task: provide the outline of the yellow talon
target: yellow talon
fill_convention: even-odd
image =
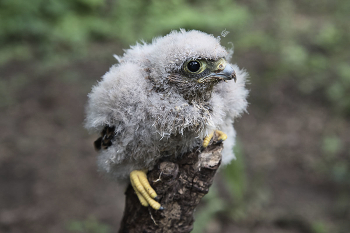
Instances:
[[[214,135],[214,132],[211,133],[204,138],[203,143],[204,144],[202,144],[205,149],[209,144],[210,141]],[[218,138],[218,140],[222,140],[223,141],[227,139],[227,135],[223,132],[218,130],[215,130],[215,133]]]
[[[223,141],[227,139],[227,136],[224,132],[217,130],[215,131],[217,136],[218,136],[218,140],[222,140]]]
[[[145,200],[147,199],[144,199],[140,192],[137,190],[133,184],[134,183],[131,183],[134,190],[139,200],[142,205],[147,207],[149,205],[147,201]]]
[[[147,175],[146,174],[147,170],[135,170],[130,173],[130,178],[131,184],[135,191],[135,192],[139,199],[140,203],[144,206],[149,206],[149,204],[152,208],[157,210],[161,208],[160,204],[154,200],[153,200],[157,195],[153,188],[150,185],[147,179]]]

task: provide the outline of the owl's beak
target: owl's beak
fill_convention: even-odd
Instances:
[[[222,78],[224,80],[230,80],[234,79],[235,83],[236,81],[236,74],[234,70],[230,64],[227,64],[224,69],[223,71],[222,69],[222,71],[218,73],[214,73],[209,76],[216,76]]]
[[[227,64],[223,70],[215,71],[209,74],[209,75],[199,79],[200,80],[197,80],[198,83],[211,82],[209,81],[218,80],[216,79],[227,81],[225,80],[230,80],[234,79],[236,83],[236,74],[234,70],[231,65]]]

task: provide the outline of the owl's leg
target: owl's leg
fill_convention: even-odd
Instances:
[[[154,190],[150,185],[147,179],[147,170],[135,170],[130,173],[130,178],[131,184],[140,201],[143,206],[150,206],[154,209],[158,210],[162,208],[160,204],[153,199],[157,197],[157,196],[156,192]]]
[[[205,149],[209,144],[210,141],[214,135],[214,130],[213,132],[209,134],[204,138],[203,143],[204,144],[202,144]],[[227,135],[223,132],[218,130],[215,130],[215,133],[217,137],[218,135],[218,140],[221,141],[223,141],[227,139]]]

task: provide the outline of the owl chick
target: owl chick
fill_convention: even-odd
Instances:
[[[198,146],[206,147],[215,132],[220,139],[225,141],[222,160],[223,164],[230,162],[234,157],[232,148],[235,141],[235,132],[233,128],[233,120],[245,111],[247,104],[246,99],[248,92],[245,88],[246,72],[241,70],[237,66],[227,63],[233,53],[220,46],[220,38],[195,30],[187,31],[174,31],[163,37],[155,38],[151,44],[137,44],[126,51],[122,57],[116,56],[119,64],[113,66],[93,88],[88,97],[85,126],[92,132],[98,132],[102,135],[94,142],[95,148],[99,151],[98,164],[100,168],[116,178],[122,179],[130,176],[131,183],[142,205],[146,206],[150,205],[153,209],[163,209],[155,199],[157,195],[148,182],[146,175],[148,170],[153,168],[160,158],[165,159],[170,156],[179,156]]]

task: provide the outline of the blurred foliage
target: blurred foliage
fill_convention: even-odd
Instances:
[[[339,137],[332,135],[334,136],[328,136],[324,137],[322,147],[323,152],[329,157],[333,157],[341,150],[343,146],[341,141]]]
[[[329,181],[333,184],[336,184],[335,188],[337,189],[336,202],[331,211],[337,217],[341,219],[349,219],[350,215],[350,194],[349,196],[350,188],[350,152],[345,145],[342,138],[336,135],[325,135],[323,139],[321,148],[323,153],[321,158],[318,162],[318,166],[316,170],[324,179]],[[347,232],[350,226],[350,221],[345,221],[340,223],[338,227],[338,232]],[[323,226],[320,221],[318,224],[314,225],[314,232],[331,232],[327,230]]]
[[[202,233],[208,225],[212,219],[214,219],[217,214],[224,211],[226,209],[224,200],[220,197],[218,193],[217,188],[213,185],[206,196],[204,196],[203,200],[205,204],[203,208],[196,212],[195,220],[194,224],[193,233]]]
[[[247,183],[245,175],[245,166],[243,153],[239,143],[238,142],[234,148],[234,153],[236,157],[236,160],[234,160],[229,164],[224,167],[223,172],[226,182],[227,188],[232,199],[232,206],[226,209],[229,214],[234,220],[238,220],[244,218],[245,218],[245,213],[246,207],[245,205],[247,189]]]
[[[45,55],[64,50],[70,50],[77,51],[85,49],[88,42],[105,40],[116,40],[125,44],[133,43],[137,40],[142,39],[148,40],[157,35],[168,33],[170,29],[187,28],[195,28],[203,30],[212,30],[216,28],[218,33],[224,27],[231,24],[239,26],[248,18],[247,12],[241,7],[236,7],[236,4],[231,3],[227,5],[223,0],[213,6],[207,1],[203,2],[197,1],[188,2],[183,0],[162,1],[158,0],[148,1],[138,0],[134,1],[122,0],[117,1],[99,0],[70,0],[54,1],[34,0],[29,2],[24,0],[5,0],[0,2],[0,35],[1,57],[0,61],[4,62],[13,58],[20,59],[27,59],[37,53]],[[222,15],[223,11],[231,14]]]
[[[328,230],[326,225],[322,222],[318,221],[320,222],[314,222],[311,227],[312,228],[312,232],[315,233],[326,233],[330,231]]]
[[[16,94],[22,89],[29,83],[28,77],[24,74],[20,73],[21,74],[14,75],[9,79],[0,79],[0,109],[14,104],[18,101],[17,100]]]
[[[346,151],[345,147],[339,137],[334,135],[328,135],[323,138],[322,147],[323,153],[322,160],[320,160],[320,171],[327,175],[331,180],[339,184],[344,185],[350,185],[350,151]]]
[[[96,218],[92,217],[89,217],[88,219],[81,221],[75,220],[68,223],[66,227],[67,231],[73,233],[109,233],[111,232],[111,228],[107,225],[99,222]]]

